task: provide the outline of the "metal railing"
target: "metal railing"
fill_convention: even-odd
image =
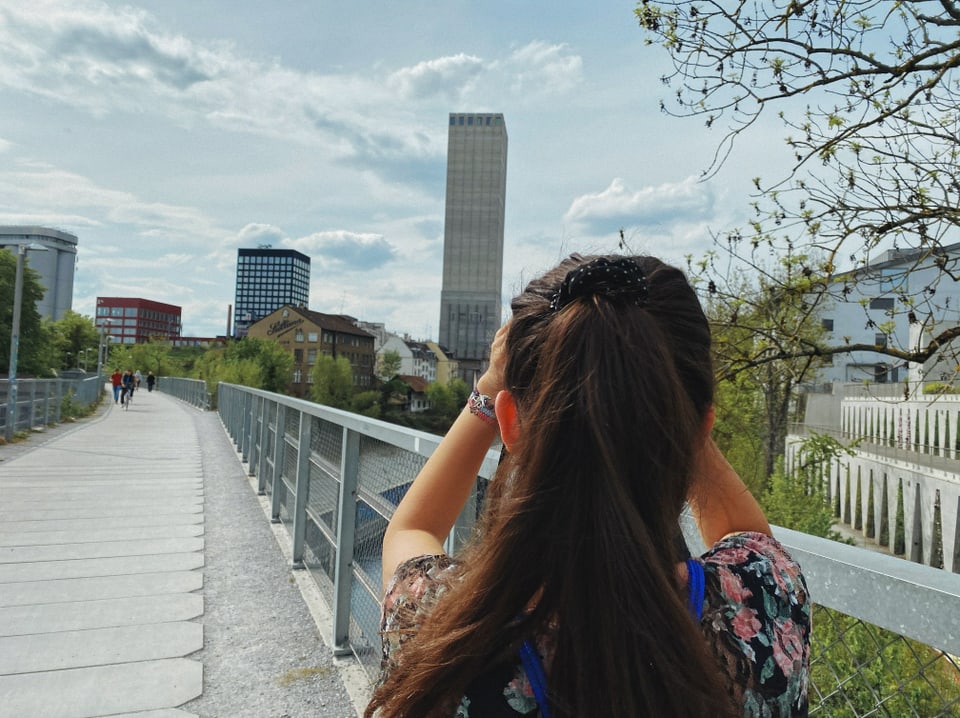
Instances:
[[[386,524],[407,487],[439,443],[439,437],[285,396],[222,383],[217,394],[220,417],[262,493],[270,497],[272,519],[287,526],[295,566],[310,570],[333,612],[330,629],[337,654],[354,654],[373,680],[379,671],[380,546]],[[960,716],[960,668],[955,657],[960,655],[960,575],[781,528],[774,532],[803,567],[815,606],[810,695],[813,716]],[[497,451],[490,451],[477,480],[477,497],[466,507],[447,543],[453,553],[472,527],[485,483],[496,468]],[[685,527],[692,550],[700,547],[695,530]]]
[[[9,380],[0,380],[0,436],[6,433],[8,422],[13,420],[13,432],[28,430],[40,426],[46,426],[61,422],[64,400],[69,400],[81,406],[86,407],[96,402],[103,390],[103,383],[94,375],[81,378],[33,379],[17,378],[17,400],[13,418],[8,416]]]
[[[160,391],[199,408],[209,410],[215,407],[205,381],[197,379],[170,377],[156,377],[155,391]],[[141,386],[141,390],[145,390],[145,386]]]

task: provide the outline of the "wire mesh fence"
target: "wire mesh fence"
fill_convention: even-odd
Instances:
[[[820,606],[814,607],[810,691],[810,714],[835,718],[859,718],[869,716],[882,716],[886,718],[927,718],[960,716],[960,667],[957,657],[858,619]]]

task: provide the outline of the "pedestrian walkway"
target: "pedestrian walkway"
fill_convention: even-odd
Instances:
[[[0,454],[0,718],[76,718],[96,716],[166,718],[229,716],[325,716],[351,718],[356,714],[279,549],[242,468],[214,413],[202,412],[162,394],[140,391],[128,412],[111,403],[96,417],[79,423],[48,440],[33,438],[37,448],[18,446],[11,459]]]

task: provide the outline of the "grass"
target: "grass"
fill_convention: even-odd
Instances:
[[[315,677],[322,677],[330,674],[333,669],[331,666],[315,666],[293,669],[283,674],[278,678],[278,682],[282,687],[286,687],[296,682],[309,680]]]

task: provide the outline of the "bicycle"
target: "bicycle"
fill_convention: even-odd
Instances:
[[[133,387],[129,387],[123,386],[121,389],[121,396],[120,400],[121,406],[125,411],[128,410],[132,402],[132,398],[134,391]]]

